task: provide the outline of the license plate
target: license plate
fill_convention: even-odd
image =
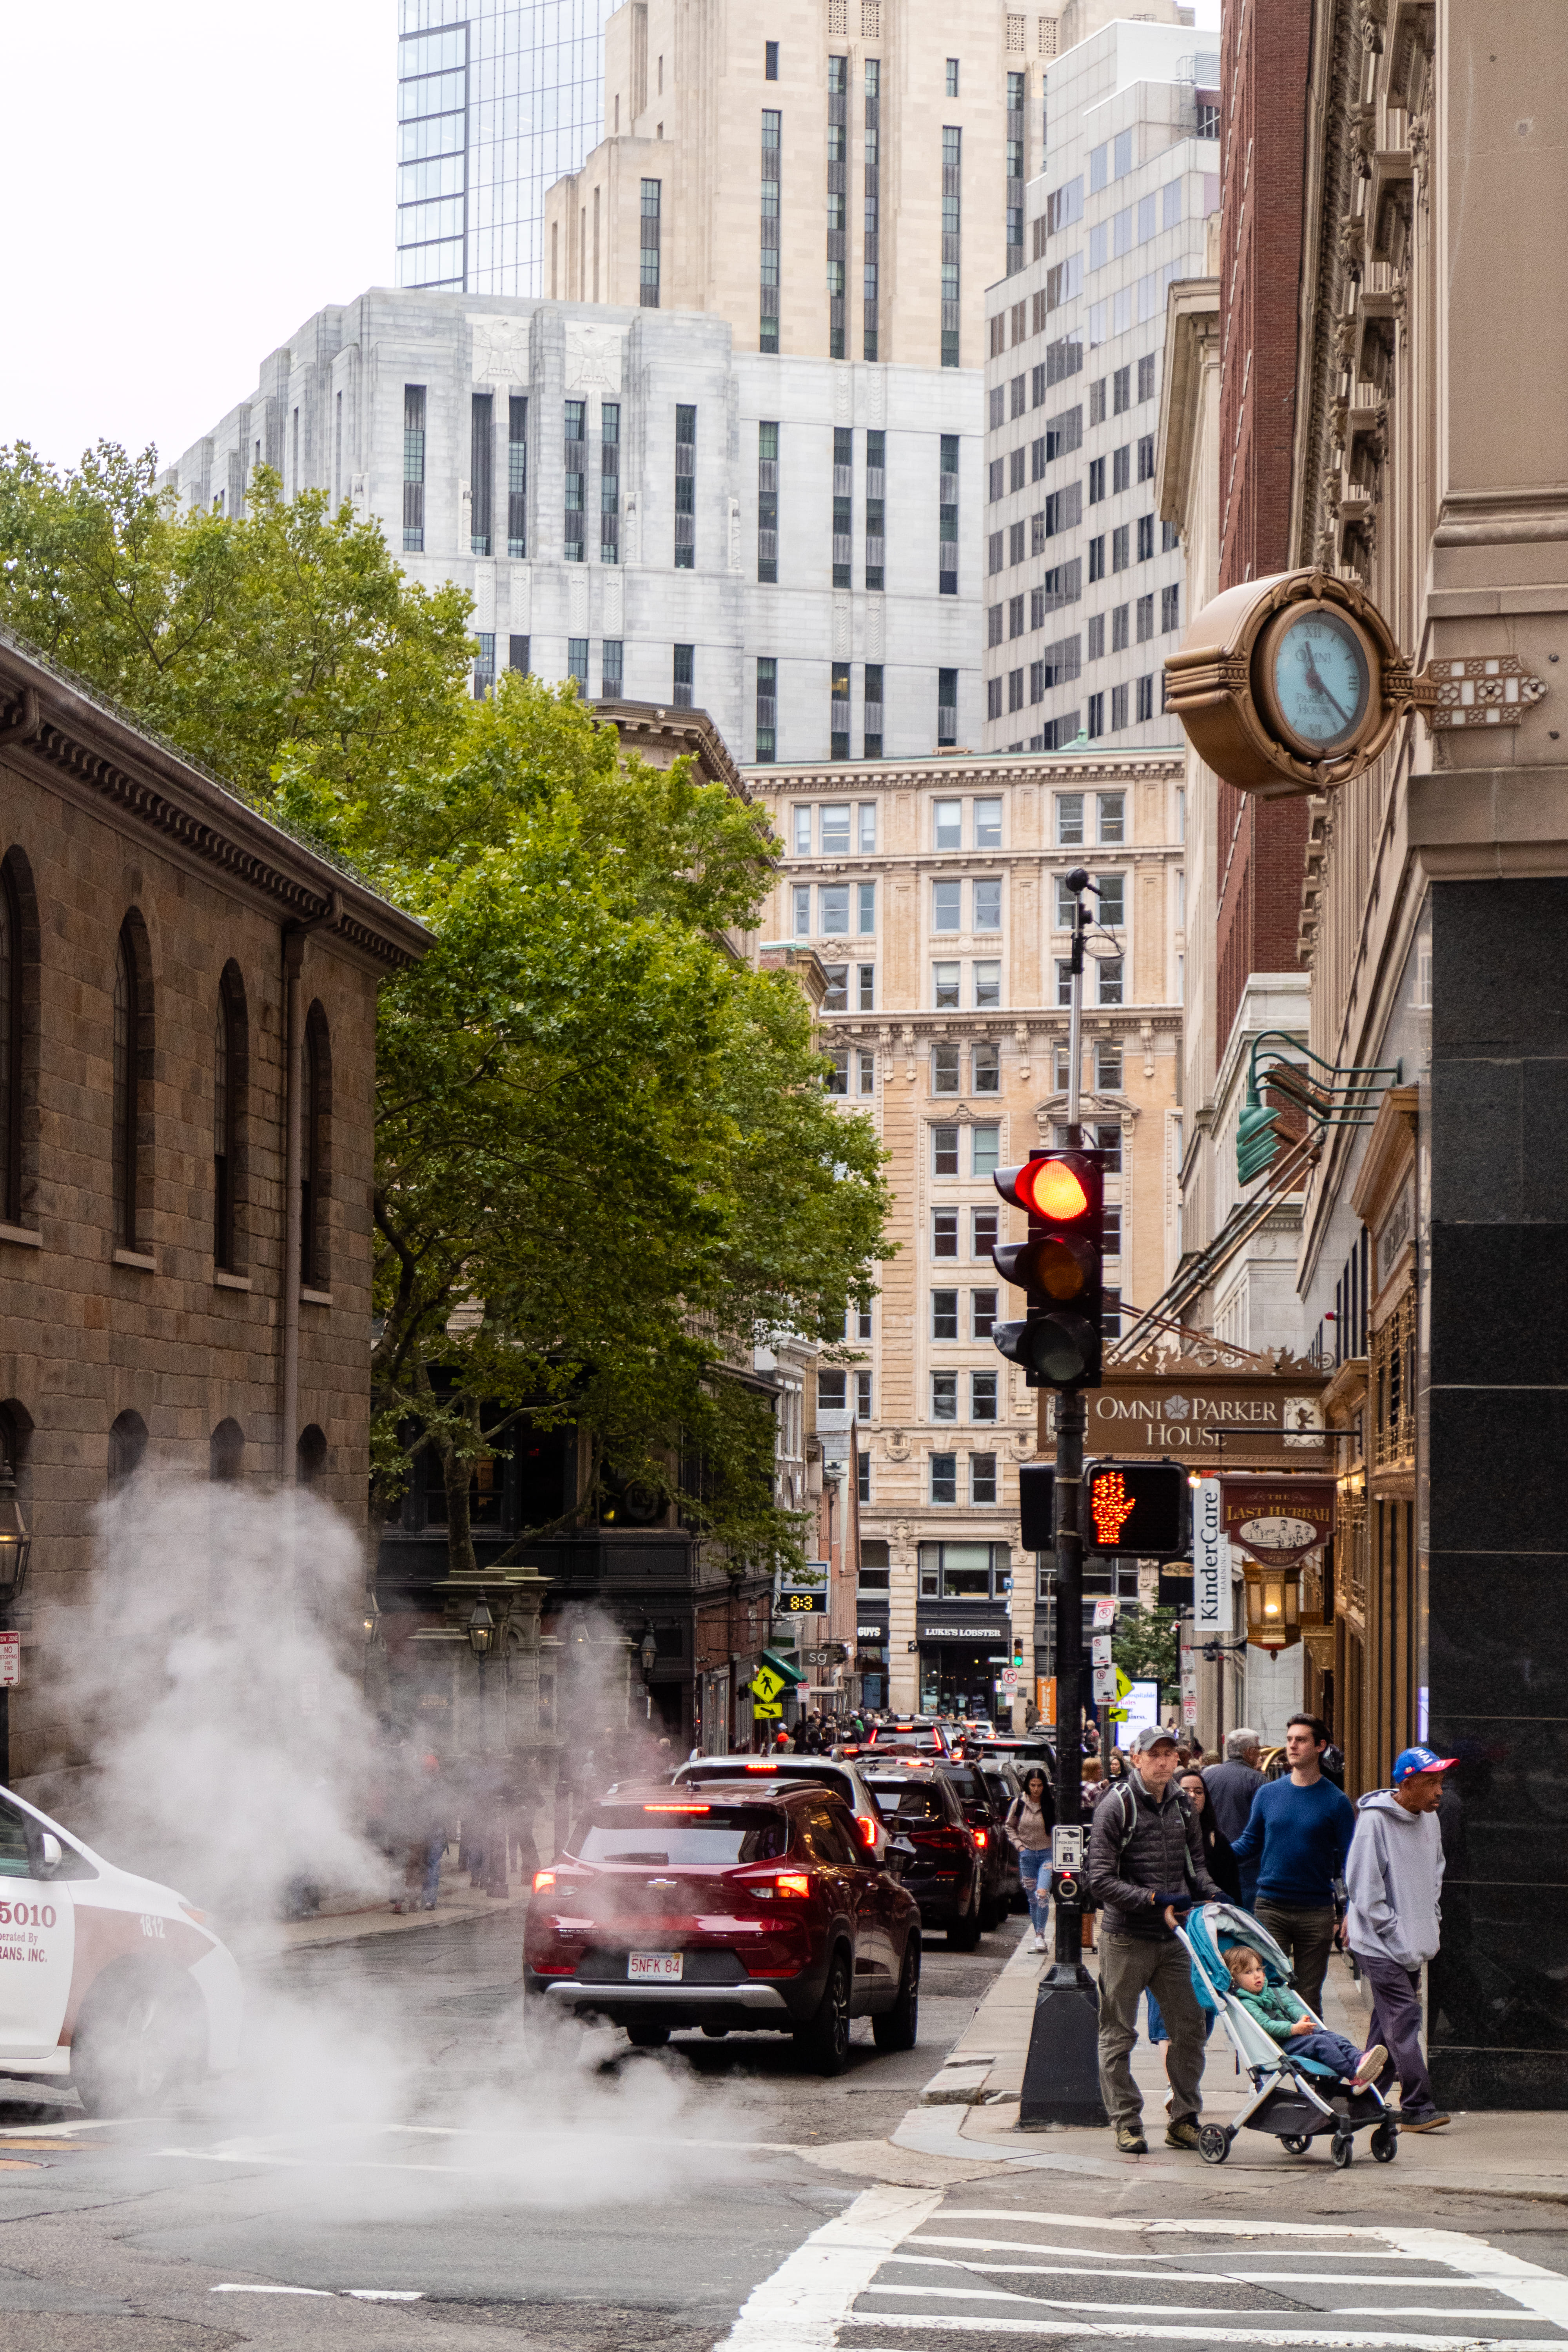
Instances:
[[[628,1954],[628,1982],[679,1982],[683,1979],[683,1953],[638,1953]]]

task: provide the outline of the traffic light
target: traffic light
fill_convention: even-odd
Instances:
[[[1001,1354],[1024,1367],[1028,1385],[1074,1390],[1100,1384],[1103,1242],[1102,1172],[1097,1155],[1084,1150],[1066,1150],[1036,1156],[1018,1168],[995,1171],[993,1181],[1005,1202],[1026,1212],[1030,1227],[1026,1242],[994,1245],[991,1255],[1004,1279],[1025,1291],[1029,1307],[1025,1320],[1000,1325],[993,1337]]]
[[[1177,1464],[1140,1461],[1128,1462],[1102,1461],[1088,1467],[1084,1480],[1086,1549],[1100,1553],[1126,1553],[1148,1559],[1186,1557],[1190,1540],[1187,1524],[1188,1484],[1185,1471]]]
[[[1026,1552],[1049,1553],[1054,1550],[1056,1539],[1054,1511],[1055,1469],[1051,1464],[1035,1462],[1021,1465],[1019,1472],[1021,1533],[1021,1549]]]

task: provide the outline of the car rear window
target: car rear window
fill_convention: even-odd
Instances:
[[[929,1729],[900,1731],[879,1727],[872,1734],[872,1744],[878,1748],[931,1753],[941,1752],[942,1745],[940,1736]]]
[[[984,1802],[985,1792],[979,1775],[972,1769],[949,1767],[944,1776],[964,1801]]]
[[[901,1821],[941,1821],[946,1817],[938,1790],[924,1782],[890,1782],[872,1780],[871,1784],[884,1816]]]
[[[752,1806],[648,1804],[603,1804],[595,1808],[575,1853],[582,1861],[600,1863],[614,1862],[658,1867],[674,1865],[722,1866],[774,1859],[787,1852],[789,1825],[783,1811]]]
[[[830,1764],[782,1764],[770,1766],[766,1774],[758,1772],[757,1779],[774,1778],[793,1783],[808,1782],[832,1790],[852,1803],[853,1783],[848,1774]],[[734,1779],[742,1777],[742,1772],[732,1768],[729,1773],[697,1767],[683,1774],[675,1785],[679,1788],[694,1783],[726,1778]],[[742,1768],[750,1778],[749,1768]]]

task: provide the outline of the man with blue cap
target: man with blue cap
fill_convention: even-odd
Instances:
[[[1445,1861],[1436,1815],[1446,1772],[1456,1759],[1440,1758],[1427,1746],[1413,1746],[1394,1758],[1392,1788],[1362,1796],[1344,1874],[1349,1899],[1345,1939],[1374,1993],[1367,2042],[1385,2044],[1390,2057],[1378,2088],[1384,2088],[1397,2072],[1401,2088],[1400,2127],[1424,2132],[1448,2124],[1449,2116],[1436,2108],[1421,2041],[1420,1969],[1437,1954],[1440,1939],[1439,1898]]]

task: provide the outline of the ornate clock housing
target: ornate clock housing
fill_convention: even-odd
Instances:
[[[1227,782],[1267,797],[1323,792],[1360,774],[1385,748],[1402,715],[1426,698],[1381,614],[1355,585],[1317,572],[1300,572],[1244,583],[1215,597],[1194,620],[1180,652],[1166,659],[1167,696],[1200,756]]]

